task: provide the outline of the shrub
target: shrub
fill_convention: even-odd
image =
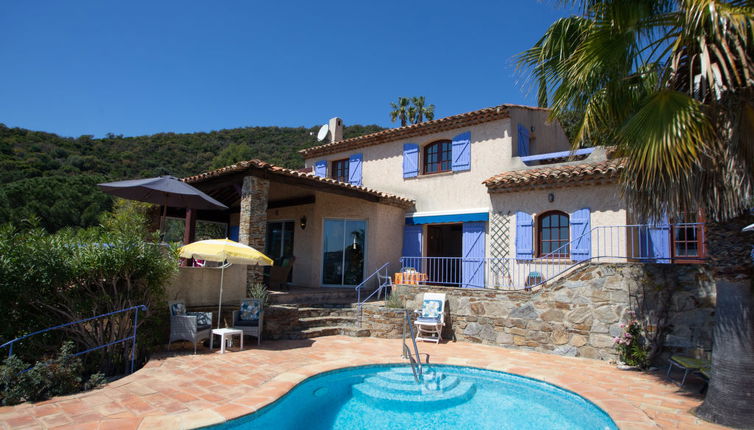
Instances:
[[[385,307],[390,308],[403,309],[404,307],[404,303],[400,296],[397,294],[393,292],[391,292],[387,297],[385,301]]]
[[[7,341],[24,333],[59,324],[66,323],[139,305],[146,305],[150,310],[138,316],[138,353],[140,363],[157,342],[163,342],[164,318],[160,315],[165,306],[165,287],[177,269],[176,249],[163,247],[144,240],[155,236],[147,233],[143,206],[125,204],[119,206],[114,213],[102,219],[103,226],[86,229],[65,229],[51,235],[40,228],[23,230],[10,226],[0,226],[0,308],[8,310],[0,327],[0,339]],[[79,350],[101,345],[129,336],[133,331],[133,314],[128,312],[97,319],[25,340],[21,348],[13,348],[20,359],[32,362],[40,356],[49,355],[61,345],[62,339],[74,339]],[[109,376],[123,371],[130,358],[130,341],[106,347],[83,357],[84,368],[101,369]]]
[[[260,283],[253,283],[248,287],[247,291],[248,297],[256,299],[261,303],[262,307],[268,306],[270,301],[269,297],[269,293],[267,288],[264,284]]]
[[[630,366],[638,366],[642,368],[646,367],[648,355],[645,345],[642,327],[638,320],[633,319],[626,324],[620,324],[624,331],[620,336],[614,338],[614,342],[619,352],[621,362]]]
[[[94,373],[89,377],[87,382],[83,383],[83,367],[82,362],[79,358],[72,355],[75,345],[71,342],[65,342],[61,348],[59,354],[54,359],[47,361],[39,361],[31,367],[16,355],[8,357],[0,367],[0,400],[3,405],[11,405],[27,401],[40,401],[51,397],[74,393],[84,389],[93,389],[105,382],[105,377],[100,373]]]

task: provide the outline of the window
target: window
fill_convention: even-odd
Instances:
[[[569,247],[570,237],[569,216],[565,213],[558,211],[550,211],[539,216],[538,223],[538,256],[543,257],[549,257],[566,258],[570,257],[570,251]]]
[[[424,147],[423,174],[429,174],[451,171],[452,155],[452,143],[448,139],[447,141],[440,141],[429,144]]]
[[[704,241],[704,224],[705,220],[702,214],[686,213],[681,216],[674,219],[671,228],[671,239],[672,243],[671,248],[673,260],[677,263],[697,263],[702,262],[706,256],[706,251]]]
[[[348,182],[349,170],[349,159],[344,159],[340,160],[336,160],[332,162],[331,178],[341,182]]]

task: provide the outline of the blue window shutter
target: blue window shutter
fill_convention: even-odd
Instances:
[[[315,162],[314,167],[314,174],[317,176],[322,177],[326,177],[327,175],[327,161],[325,160],[320,160]]]
[[[520,211],[516,213],[516,237],[515,241],[516,245],[516,258],[522,260],[529,260],[533,259],[533,219],[531,215]]]
[[[485,231],[486,223],[482,222],[468,222],[462,224],[462,286],[465,288],[485,288]]]
[[[569,219],[571,240],[570,245],[570,251],[571,259],[575,261],[583,261],[591,258],[591,235],[590,212],[590,208],[582,208],[572,213]]]
[[[356,154],[352,154],[349,159],[349,171],[348,173],[349,183],[353,185],[362,185],[362,164],[363,156],[361,152]]]
[[[239,238],[239,230],[240,232],[239,226],[230,226],[229,229],[229,239],[238,242]]]
[[[671,230],[667,215],[664,215],[660,220],[651,222],[647,227],[640,227],[640,257],[651,260],[657,263],[667,264],[671,262]]]
[[[421,271],[422,241],[422,225],[404,225],[402,267],[411,267]]]
[[[403,174],[404,178],[409,178],[418,176],[419,164],[419,145],[411,143],[408,143],[403,145]]]
[[[461,171],[470,170],[471,156],[471,132],[466,132],[452,138],[452,171]]]
[[[530,134],[528,128],[521,124],[518,124],[517,131],[518,129],[518,156],[521,157],[530,155]]]

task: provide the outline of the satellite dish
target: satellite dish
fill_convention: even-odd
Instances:
[[[318,134],[317,135],[317,139],[318,141],[322,141],[326,138],[329,131],[329,129],[328,124],[324,124],[319,130]]]

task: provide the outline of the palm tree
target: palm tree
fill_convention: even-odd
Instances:
[[[648,220],[666,214],[694,213],[701,208],[710,222],[707,237],[717,288],[717,306],[711,379],[705,400],[697,412],[701,417],[722,424],[740,427],[754,427],[754,315],[754,291],[751,280],[751,234],[739,231],[750,219],[746,212],[752,203],[754,180],[754,0],[574,0],[565,2],[580,6],[582,15],[557,20],[534,46],[520,55],[519,65],[529,70],[538,88],[539,105],[551,107],[554,118],[562,117],[570,111],[582,112],[573,145],[609,136],[628,162],[621,182],[629,206]]]
[[[411,101],[413,106],[411,112],[413,115],[410,116],[411,122],[415,124],[423,122],[425,118],[430,122],[434,117],[434,112],[435,106],[432,104],[425,106],[426,101],[424,95],[419,97],[412,97]]]
[[[425,97],[421,96],[422,97],[411,97],[410,99],[406,97],[399,97],[397,103],[391,102],[392,111],[391,112],[391,121],[395,122],[397,118],[401,120],[401,126],[405,126],[409,123],[416,124],[423,122],[425,118],[430,121],[434,119],[434,112],[435,106],[432,104],[425,106]]]
[[[396,119],[400,119],[401,123],[401,126],[406,126],[409,118],[409,99],[406,97],[399,97],[397,103],[391,102],[392,110],[390,114],[392,123],[396,121]]]

